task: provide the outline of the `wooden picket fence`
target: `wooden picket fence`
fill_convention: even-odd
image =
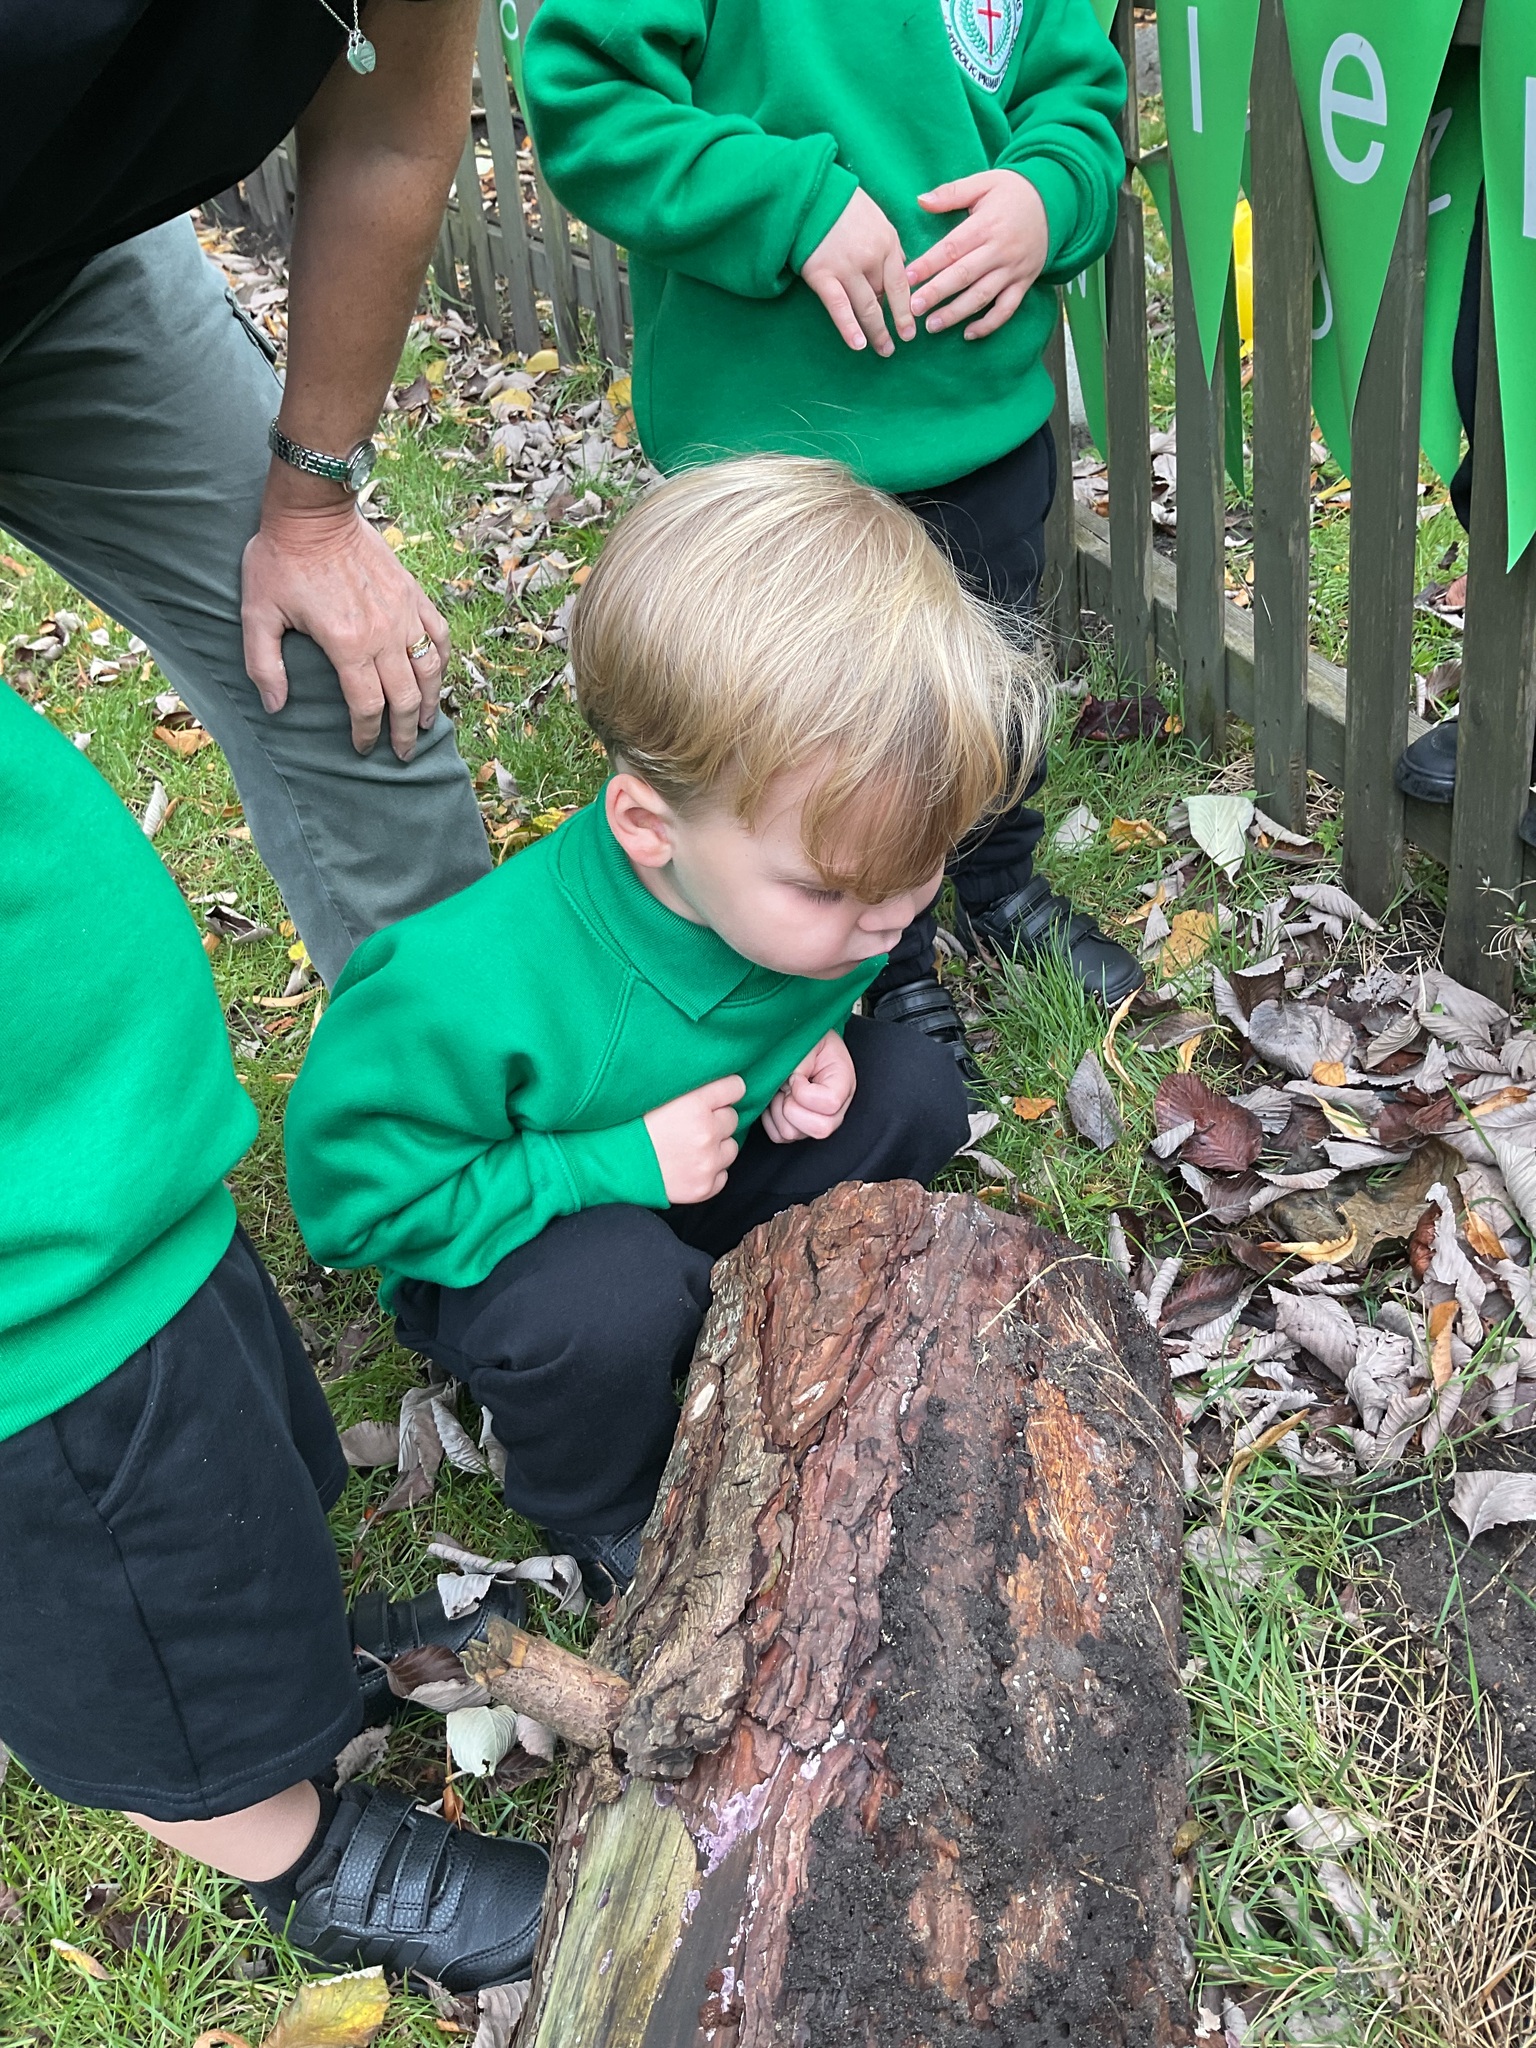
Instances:
[[[1514,973],[1510,949],[1497,943],[1536,867],[1516,828],[1529,802],[1536,723],[1536,546],[1508,573],[1505,473],[1493,311],[1484,261],[1473,518],[1460,692],[1461,746],[1454,806],[1405,801],[1394,785],[1397,756],[1426,726],[1411,711],[1428,149],[1420,150],[1354,412],[1347,670],[1311,649],[1308,630],[1313,242],[1310,171],[1280,0],[1262,0],[1251,119],[1253,246],[1252,608],[1240,609],[1226,597],[1223,361],[1206,381],[1173,195],[1178,514],[1176,561],[1153,550],[1144,210],[1130,173],[1140,163],[1133,0],[1121,0],[1112,32],[1134,84],[1120,126],[1128,167],[1106,271],[1108,519],[1074,501],[1067,460],[1048,528],[1047,620],[1064,660],[1080,645],[1087,614],[1107,624],[1124,676],[1150,682],[1160,661],[1181,678],[1186,731],[1214,759],[1225,755],[1231,717],[1252,726],[1259,801],[1284,826],[1302,825],[1309,770],[1344,792],[1344,884],[1370,912],[1383,912],[1397,894],[1410,841],[1449,870],[1444,962],[1456,977],[1507,1003]],[[618,368],[628,361],[629,308],[625,267],[612,243],[570,222],[518,140],[493,0],[483,0],[479,49],[483,108],[471,130],[433,265],[439,289],[468,308],[485,331],[526,352],[545,345],[540,300],[563,358],[582,353],[581,312],[591,314],[601,357]],[[291,212],[292,169],[281,151],[226,202],[281,233]],[[1053,425],[1062,454],[1071,448],[1064,329],[1058,325],[1047,358],[1058,396]],[[1465,0],[1456,42],[1479,44],[1483,0]],[[494,171],[495,209],[482,200],[479,156]],[[524,33],[539,0],[516,0]]]

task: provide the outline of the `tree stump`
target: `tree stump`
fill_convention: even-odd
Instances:
[[[843,1187],[762,1227],[721,1263],[636,1582],[593,1647],[592,1660],[630,1683],[612,1695],[613,1744],[578,1769],[559,1814],[551,1887],[519,2048],[1031,2048],[1047,2043],[1156,2048],[1189,2040],[1170,1847],[1184,1810],[1185,1715],[1176,1677],[1181,1498],[1161,1355],[1113,1271],[1065,1241],[970,1199],[899,1184]]]

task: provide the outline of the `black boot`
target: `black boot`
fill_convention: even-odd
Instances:
[[[1143,984],[1144,976],[1133,954],[1103,934],[1091,917],[1051,891],[1048,881],[1037,874],[1020,890],[983,909],[969,910],[957,903],[957,933],[969,950],[984,950],[999,958],[1029,962],[1051,952],[1059,955],[1088,992],[1113,1009]]]
[[[526,1602],[522,1584],[495,1582],[475,1609],[451,1621],[445,1614],[436,1587],[411,1600],[392,1602],[380,1591],[360,1595],[349,1612],[354,1648],[370,1654],[355,1658],[359,1684],[364,1696],[365,1726],[385,1722],[405,1704],[390,1688],[382,1663],[427,1644],[441,1645],[457,1653],[483,1634],[486,1619],[493,1614],[521,1626],[526,1618]]]
[[[328,1966],[381,1967],[393,1976],[413,1972],[461,1993],[528,1976],[535,1945],[548,1867],[546,1852],[532,1843],[466,1833],[417,1808],[407,1794],[351,1783],[337,1795],[322,1836],[293,1874],[249,1889],[266,1923],[302,1951]]]
[[[870,1014],[877,1021],[905,1025],[923,1032],[951,1052],[960,1071],[972,1108],[981,1107],[987,1086],[967,1043],[961,1018],[951,995],[935,975],[926,975],[888,989],[875,998]]]
[[[620,1533],[603,1535],[578,1535],[547,1529],[542,1533],[551,1553],[572,1555],[580,1566],[584,1588],[592,1601],[601,1607],[629,1588],[637,1569],[644,1527],[643,1521]]]
[[[1405,748],[1397,763],[1394,779],[1398,790],[1405,795],[1425,802],[1446,805],[1454,801],[1459,720],[1449,719],[1433,726]]]

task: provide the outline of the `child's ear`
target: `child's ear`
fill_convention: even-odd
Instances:
[[[607,818],[614,836],[621,848],[636,865],[659,869],[668,865],[673,858],[676,814],[643,777],[624,769],[611,777],[603,794]]]

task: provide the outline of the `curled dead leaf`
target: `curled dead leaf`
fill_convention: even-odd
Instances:
[[[1166,834],[1145,818],[1130,819],[1114,817],[1107,828],[1107,841],[1112,851],[1119,853],[1139,845],[1166,845]]]
[[[1208,952],[1219,931],[1219,919],[1215,912],[1188,910],[1176,913],[1171,921],[1170,932],[1158,956],[1157,974],[1161,980],[1169,980],[1198,963]]]
[[[49,1946],[58,1956],[80,1974],[93,1981],[106,1981],[109,1974],[105,1966],[95,1957],[76,1946],[60,1938],[50,1938]]]
[[[1454,1368],[1452,1354],[1452,1331],[1458,1311],[1458,1302],[1453,1298],[1433,1305],[1429,1310],[1428,1321],[1431,1351],[1431,1368],[1434,1388],[1438,1392],[1449,1382]]]
[[[1037,1121],[1056,1106],[1056,1097],[1042,1097],[1020,1096],[1011,1099],[1011,1107],[1015,1115],[1025,1122]]]
[[[1311,1070],[1311,1079],[1319,1085],[1341,1087],[1346,1084],[1347,1070],[1340,1061],[1317,1061]]]
[[[1263,1242],[1260,1247],[1263,1251],[1299,1258],[1309,1264],[1341,1263],[1355,1251],[1358,1241],[1358,1230],[1352,1225],[1347,1234],[1337,1239],[1327,1241]]]

